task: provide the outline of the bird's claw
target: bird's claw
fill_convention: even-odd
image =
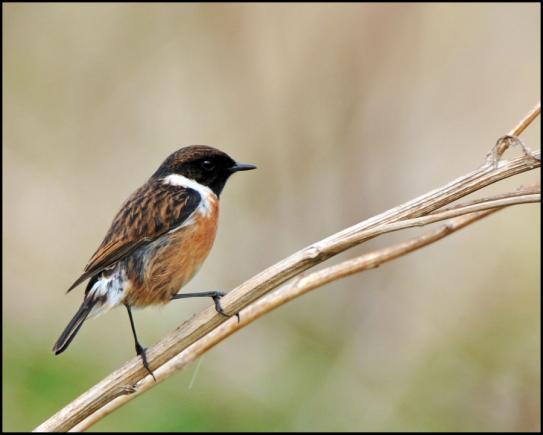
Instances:
[[[216,311],[220,314],[228,318],[232,317],[234,315],[237,317],[239,324],[240,320],[239,312],[234,314],[228,314],[225,312],[220,303],[220,300],[225,294],[221,292],[216,292],[214,296],[212,296],[215,306]]]
[[[157,382],[155,377],[149,366],[147,359],[146,352],[147,349],[139,345],[136,346],[136,351],[138,356],[141,356],[143,365],[144,367],[147,371],[152,377],[154,379],[155,383]]]

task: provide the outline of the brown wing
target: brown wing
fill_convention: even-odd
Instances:
[[[142,246],[151,242],[167,232],[183,224],[195,210],[201,201],[201,195],[193,189],[165,184],[155,180],[151,180],[131,195],[121,208],[114,219],[111,226],[102,243],[87,264],[82,275],[73,283],[68,292],[87,279],[98,274],[108,267],[129,255]]]

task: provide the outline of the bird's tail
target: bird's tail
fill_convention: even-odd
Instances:
[[[97,301],[93,298],[89,298],[84,300],[82,304],[74,316],[60,336],[52,349],[56,356],[57,355],[64,351],[69,345],[74,338]]]

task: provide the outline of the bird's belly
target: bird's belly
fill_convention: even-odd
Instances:
[[[195,218],[195,223],[166,234],[127,261],[127,270],[131,285],[126,290],[125,302],[133,306],[142,306],[166,303],[194,276],[207,256],[214,242],[218,221],[201,215]]]

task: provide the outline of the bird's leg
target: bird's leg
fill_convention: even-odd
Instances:
[[[127,309],[134,338],[135,342],[135,348],[137,355],[142,357],[143,365],[156,382],[156,379],[153,373],[150,369],[148,363],[146,355],[146,349],[142,347],[138,340],[136,332],[130,305],[125,304],[126,309]]]
[[[223,309],[220,303],[220,299],[225,295],[223,292],[217,291],[211,291],[209,292],[188,293],[178,294],[172,296],[171,300],[177,299],[197,297],[211,297],[214,302],[216,311],[222,315],[226,317],[230,317],[233,315],[226,314]],[[236,317],[240,320],[239,313],[235,313]]]

